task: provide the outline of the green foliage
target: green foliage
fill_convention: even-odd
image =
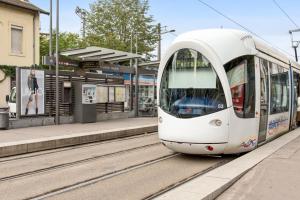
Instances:
[[[133,40],[133,50],[135,53],[135,48],[136,36],[137,38],[138,53],[145,54],[149,56],[149,52],[153,51],[158,41],[157,29],[157,25],[153,25],[153,16],[148,15],[149,5],[148,0],[98,0],[89,6],[91,10],[87,16],[87,31],[86,44],[90,46],[97,46],[115,49],[130,52],[131,48],[131,40]]]
[[[0,70],[3,71],[4,75],[3,79],[0,80],[0,84],[1,83],[7,78],[5,77],[14,77],[15,75],[15,67],[4,65],[0,65]]]
[[[81,48],[86,47],[85,42],[82,40],[78,34],[69,32],[61,32],[59,35],[59,51],[61,52],[70,49]],[[40,57],[49,55],[49,35],[41,35],[40,38]],[[53,52],[55,51],[56,39],[55,34],[55,30],[53,33],[53,37],[52,42]]]
[[[4,65],[0,65],[0,69],[4,74],[3,80],[2,78],[0,81],[1,84],[6,78],[7,77],[15,77],[16,75],[16,68],[18,67],[14,66]],[[31,65],[33,66],[28,67],[30,66],[23,66],[26,67],[29,69],[32,68],[42,70],[47,70],[48,68],[48,66],[38,65]]]

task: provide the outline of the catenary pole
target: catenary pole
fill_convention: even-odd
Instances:
[[[159,22],[158,27],[158,56],[157,60],[160,61],[161,59],[161,25]]]
[[[138,117],[139,101],[138,103],[139,97],[138,97],[139,95],[139,80],[138,65],[138,58],[136,58],[135,65],[135,117]],[[136,32],[136,54],[138,54],[138,36]]]
[[[56,8],[56,107],[55,124],[58,125],[59,123],[59,0],[57,0],[56,3],[57,3]]]
[[[296,61],[298,62],[297,48],[297,46],[292,47],[294,48],[295,56]]]
[[[50,0],[50,22],[49,26],[50,24],[49,31],[49,56],[51,59],[53,47],[52,46],[52,36],[53,38],[52,34],[53,26],[52,28],[53,23],[52,18],[53,20],[52,15],[53,17],[53,12],[52,8],[53,2],[54,1]],[[50,63],[49,68],[51,71],[51,65]]]

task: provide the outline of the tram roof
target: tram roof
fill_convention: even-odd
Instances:
[[[288,56],[275,48],[267,44],[262,40],[251,35],[251,34],[244,31],[232,29],[205,29],[203,30],[198,30],[185,33],[177,37],[174,42],[175,43],[182,41],[187,41],[194,40],[203,42],[210,46],[218,56],[224,64],[230,61],[235,58],[245,55],[256,55],[259,51],[281,61],[287,64],[294,63],[295,67],[299,68],[300,65]],[[228,47],[231,47],[229,52]]]

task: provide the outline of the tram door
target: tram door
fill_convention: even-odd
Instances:
[[[298,100],[300,88],[299,82],[300,78],[300,72],[298,70],[294,69],[292,70],[293,76],[293,82],[292,99],[292,104],[291,121],[290,128],[293,129],[297,127],[297,116]]]
[[[264,60],[265,59],[260,59],[260,117],[259,128],[258,143],[264,142],[266,139],[268,121],[269,105],[269,85],[268,66],[268,61]]]

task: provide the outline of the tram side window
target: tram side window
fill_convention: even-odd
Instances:
[[[254,60],[254,56],[244,56],[233,60],[228,63],[224,66],[227,76],[231,90],[233,106],[235,111],[236,115],[241,118],[255,118],[255,73]]]
[[[288,69],[286,69],[276,64],[272,63],[270,63],[270,70],[271,90],[271,99],[270,110],[271,114],[281,113],[284,112],[288,112],[289,110],[289,103],[288,105],[289,99],[289,87],[288,89],[289,81],[289,76]]]

